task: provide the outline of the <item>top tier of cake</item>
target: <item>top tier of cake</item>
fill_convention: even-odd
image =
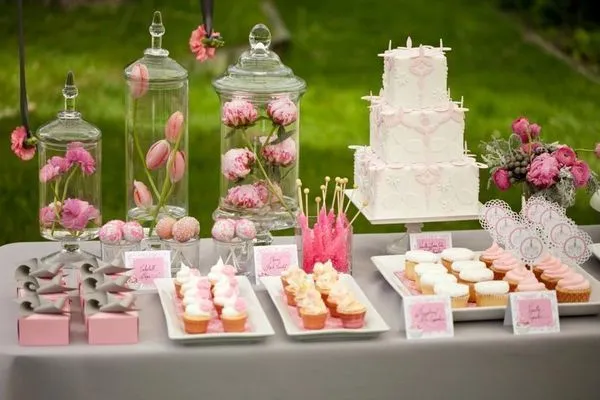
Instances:
[[[440,43],[440,47],[423,46],[413,47],[409,37],[406,46],[387,50],[381,55],[384,59],[383,87],[382,96],[384,101],[393,107],[400,107],[406,109],[420,109],[433,108],[446,106],[450,99],[447,89],[447,63],[445,51],[451,50]]]

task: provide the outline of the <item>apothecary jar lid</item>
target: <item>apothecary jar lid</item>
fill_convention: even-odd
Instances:
[[[236,64],[230,65],[223,75],[213,81],[214,88],[220,94],[246,93],[251,94],[303,93],[306,89],[306,84],[304,80],[294,75],[292,69],[284,65],[277,54],[269,49],[271,42],[271,32],[265,24],[257,24],[252,29],[249,35],[250,49],[243,52]]]
[[[153,17],[152,23],[149,27],[149,31],[151,38],[151,47],[146,49],[142,58],[135,61],[125,68],[124,72],[126,80],[139,79],[155,82],[160,82],[179,81],[187,79],[188,73],[186,69],[169,57],[169,51],[162,47],[162,37],[165,33],[165,28],[162,22],[162,17],[160,11],[155,11]],[[146,67],[141,75],[148,74],[140,77],[140,64]],[[139,75],[134,77],[131,73]]]

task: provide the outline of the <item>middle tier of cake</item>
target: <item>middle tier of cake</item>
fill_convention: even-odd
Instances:
[[[477,163],[473,157],[465,156],[456,161],[427,164],[386,164],[368,147],[360,147],[355,152],[354,178],[362,200],[367,202],[366,210],[370,217],[376,219],[427,219],[476,215],[479,211],[479,169],[484,166]]]
[[[468,110],[453,102],[447,102],[445,107],[422,110],[410,110],[392,107],[386,103],[379,97],[372,97],[370,109],[370,144],[374,152],[386,163],[426,163],[449,162],[462,159],[465,153],[464,144],[465,112]]]

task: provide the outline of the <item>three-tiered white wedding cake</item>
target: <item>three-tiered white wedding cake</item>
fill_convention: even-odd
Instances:
[[[477,215],[479,208],[479,168],[485,167],[477,162],[467,152],[464,140],[465,112],[462,102],[452,102],[447,87],[447,63],[445,53],[450,48],[444,48],[440,40],[440,47],[423,46],[413,47],[409,37],[406,46],[388,50],[381,54],[384,60],[383,87],[379,96],[369,96],[370,106],[370,146],[356,148],[354,174],[360,197],[367,202],[366,211],[372,219],[403,219]]]

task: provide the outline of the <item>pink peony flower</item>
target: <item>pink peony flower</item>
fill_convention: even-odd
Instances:
[[[90,220],[96,219],[99,215],[99,211],[87,202],[79,199],[70,199],[65,200],[62,212],[61,225],[69,230],[80,231],[86,227]]]
[[[584,162],[579,160],[574,162],[574,164],[569,168],[573,176],[574,183],[576,187],[582,187],[586,186],[589,180],[591,175],[589,166]]]
[[[19,126],[12,131],[11,136],[11,149],[15,155],[24,161],[30,160],[34,157],[36,150],[36,146],[34,145],[28,144],[27,132],[23,126]]]
[[[242,185],[233,187],[228,190],[225,200],[225,202],[233,206],[241,208],[260,208],[264,206],[264,204],[261,199],[257,190],[253,185],[247,184],[249,185]]]
[[[520,137],[523,144],[528,142],[529,125],[529,121],[524,117],[519,117],[512,122],[511,127],[513,132]]]
[[[214,47],[206,46],[202,41],[207,38],[207,33],[203,25],[199,25],[198,28],[192,31],[189,41],[189,45],[191,52],[195,54],[198,61],[203,62],[214,57],[216,52],[216,48]],[[213,32],[211,37],[217,37],[221,35],[217,32]]]
[[[73,142],[68,145],[67,150],[65,157],[68,162],[72,165],[77,163],[81,168],[82,172],[86,175],[92,175],[95,171],[95,160],[89,152],[83,148],[83,143],[79,142]]]
[[[130,92],[133,98],[139,98],[145,95],[148,90],[149,84],[149,73],[148,69],[146,65],[140,63],[136,63],[132,68],[130,74]]]
[[[65,173],[71,166],[71,163],[65,158],[57,156],[52,156],[48,162],[51,165],[57,168],[58,168],[58,173],[61,174]]]
[[[594,153],[597,158],[600,158],[600,143],[597,143],[595,146]]]
[[[534,139],[539,137],[541,130],[541,126],[535,123],[534,123],[530,125],[529,128],[530,137]]]
[[[274,165],[278,165],[286,167],[292,164],[296,159],[297,154],[296,145],[295,141],[291,138],[288,138],[283,141],[277,144],[273,144],[265,145],[262,150],[262,154],[266,161]]]
[[[511,185],[509,175],[507,170],[502,168],[499,168],[494,171],[492,175],[492,179],[494,183],[500,190],[504,191],[508,189]]]
[[[221,162],[221,171],[226,178],[233,181],[246,177],[250,173],[255,160],[255,154],[246,148],[236,148],[228,150],[222,157]]]
[[[223,104],[222,111],[222,121],[225,125],[233,128],[237,128],[250,125],[254,123],[258,117],[258,113],[253,104],[245,100],[238,99],[234,99]]]
[[[264,181],[258,181],[253,184],[258,193],[262,203],[266,204],[271,203],[276,203],[280,200],[278,196],[282,196],[282,191],[280,187],[275,183],[271,183],[274,185],[274,189],[276,193],[270,193],[272,192],[269,188],[268,184]]]
[[[559,163],[553,156],[547,153],[544,153],[534,158],[529,167],[529,170],[526,176],[527,181],[528,181],[540,189],[546,188],[551,186],[554,184],[559,173]]]
[[[40,169],[39,174],[39,178],[40,182],[45,183],[52,180],[58,176],[59,176],[59,168],[54,166],[49,163],[47,163]]]
[[[134,202],[137,207],[144,208],[148,208],[152,206],[153,202],[152,195],[149,190],[145,184],[139,181],[134,181],[133,186],[134,184],[133,193]]]
[[[293,101],[286,97],[282,97],[274,100],[269,103],[267,107],[267,113],[274,123],[278,125],[286,126],[296,121],[298,115],[297,108]]]
[[[169,157],[170,152],[171,148],[169,142],[163,139],[156,142],[151,146],[146,155],[146,165],[149,170],[154,170],[160,168],[165,165]]]
[[[575,153],[570,147],[566,146],[560,146],[557,150],[552,153],[553,156],[558,162],[561,166],[571,166],[578,160]]]
[[[168,141],[172,143],[176,143],[181,133],[183,127],[184,117],[180,111],[175,111],[169,118],[165,126],[165,136]]]
[[[183,177],[185,173],[186,167],[186,162],[185,155],[182,151],[178,151],[174,156],[173,160],[169,163],[170,167],[169,172],[169,176],[172,183],[179,182]]]
[[[47,227],[51,226],[55,222],[57,221],[57,215],[60,211],[60,202],[55,202],[57,203],[52,203],[45,207],[42,207],[39,212],[39,221],[41,226]]]

